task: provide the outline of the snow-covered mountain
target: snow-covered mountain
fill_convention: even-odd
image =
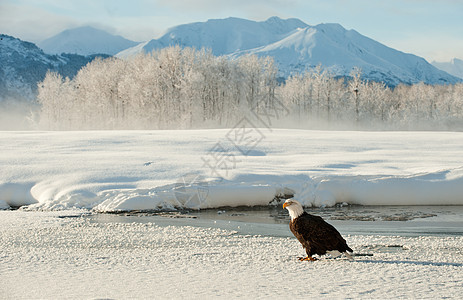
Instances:
[[[35,99],[37,88],[37,83],[43,80],[48,70],[56,71],[65,77],[73,77],[80,68],[95,58],[95,56],[82,56],[73,54],[53,55],[49,55],[45,53],[33,43],[23,41],[8,35],[0,35],[0,103],[4,100],[24,100],[29,101]]]
[[[153,39],[117,54],[118,57],[127,57],[142,52],[150,52],[153,50],[175,45],[186,47],[194,47],[198,49],[205,48],[211,48],[213,55],[227,55],[242,50],[250,49],[275,42],[282,39],[288,34],[298,28],[308,27],[308,25],[297,19],[291,19],[283,20],[277,17],[272,17],[265,21],[259,22],[238,18],[212,19],[207,21],[181,25],[171,28],[162,36],[158,39]]]
[[[74,54],[85,55],[101,54],[114,55],[121,51],[139,44],[137,42],[131,41],[120,36],[112,35],[104,31],[88,26],[66,30],[50,38],[43,41],[38,44],[46,53],[53,54],[69,53]]]
[[[463,60],[462,60],[455,58],[448,62],[439,62],[433,61],[432,64],[433,65],[439,69],[440,69],[452,75],[463,79]]]
[[[392,86],[402,83],[411,84],[421,82],[432,84],[456,83],[461,80],[436,68],[420,57],[395,50],[360,34],[354,30],[347,30],[338,24],[320,24],[316,26],[310,26],[297,19],[290,19],[284,20],[277,17],[273,17],[265,21],[259,22],[236,18],[214,20],[177,26],[169,30],[159,39],[154,39],[118,53],[117,57],[128,57],[137,53],[146,52],[173,45],[179,45],[183,47],[210,48],[215,55],[228,55],[233,58],[249,54],[254,54],[260,56],[273,56],[278,65],[282,77],[286,77],[296,72],[302,72],[320,64],[338,76],[349,76],[354,66],[362,69],[363,78],[370,80],[383,81]]]
[[[302,72],[307,69],[313,68],[320,64],[337,76],[348,76],[354,67],[362,69],[362,76],[367,79],[377,81],[383,81],[390,85],[394,86],[400,83],[413,84],[421,82],[437,84],[457,83],[458,79],[436,68],[420,57],[395,50],[360,34],[354,30],[347,30],[339,24],[318,24],[320,25],[298,29],[281,40],[274,43],[253,49],[237,52],[232,55],[236,57],[247,54],[254,54],[260,56],[273,56],[285,78],[295,72]]]

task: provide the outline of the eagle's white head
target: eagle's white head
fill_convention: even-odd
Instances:
[[[292,199],[289,199],[284,202],[283,207],[287,209],[292,220],[298,217],[303,214],[304,210],[301,204],[297,201]]]

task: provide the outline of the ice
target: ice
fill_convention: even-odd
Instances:
[[[253,234],[242,232],[243,227],[260,224],[237,222],[216,222],[199,219],[169,219],[153,216],[88,215],[73,211],[57,212],[42,212],[0,211],[0,295],[7,299],[54,299],[58,298],[99,299],[156,298],[171,299],[238,298],[320,298],[390,299],[409,298],[429,299],[438,298],[457,298],[461,296],[463,276],[463,236],[433,236],[361,235],[343,234],[356,255],[352,262],[343,257],[334,259],[326,256],[315,262],[299,262],[296,257],[304,255],[304,250],[290,232],[287,224],[273,224]],[[336,225],[342,232],[345,223]]]
[[[328,207],[338,204],[385,205],[463,205],[463,132],[367,132],[298,130],[261,128],[262,138],[256,143],[244,145],[237,144],[240,140],[229,139],[231,130],[123,131],[21,132],[0,132],[0,202],[0,208],[25,207],[30,210],[86,209],[100,211],[198,209],[224,207],[278,205],[277,198],[294,197],[307,207]]]

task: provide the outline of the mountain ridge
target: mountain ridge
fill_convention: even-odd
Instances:
[[[354,67],[359,67],[362,71],[362,78],[369,80],[381,81],[391,86],[395,86],[401,83],[412,84],[423,82],[430,84],[452,84],[462,80],[434,67],[423,58],[391,48],[363,35],[352,29],[346,30],[342,25],[335,23],[324,23],[313,26],[307,24],[298,19],[281,19],[277,17],[272,17],[260,22],[237,18],[213,19],[206,21],[179,25],[168,29],[166,33],[159,38],[148,41],[120,52],[116,56],[122,58],[127,58],[142,52],[148,53],[154,50],[170,46],[178,45],[182,47],[210,48],[215,55],[226,55],[232,58],[237,58],[243,55],[254,54],[260,56],[270,56],[274,58],[278,65],[281,77],[286,78],[295,73],[309,71],[320,64],[336,76],[348,77]]]
[[[72,54],[51,55],[47,54],[35,44],[7,35],[0,35],[0,60],[2,63],[0,70],[0,102],[5,100],[12,99],[19,101],[34,101],[37,89],[37,83],[43,80],[48,71],[55,71],[59,73],[64,77],[68,77],[72,78],[77,72],[81,68],[97,56],[83,56]]]
[[[168,29],[166,33],[158,39],[153,39],[135,46],[137,51],[132,51],[128,49],[117,54],[116,57],[128,57],[141,51],[148,52],[165,47],[178,45],[183,47],[210,48],[213,54],[218,56],[232,53],[239,49],[248,49],[273,42],[281,38],[289,32],[299,27],[309,26],[300,20],[295,18],[284,20],[277,17],[272,17],[264,21],[259,22],[232,17],[224,19],[210,19],[205,22],[197,22],[178,25]]]
[[[349,77],[353,67],[360,67],[363,79],[385,82],[388,86],[395,86],[401,83],[410,84],[422,82],[429,84],[451,84],[463,81],[436,68],[420,57],[393,49],[363,35],[352,29],[348,30],[336,23],[324,23],[313,26],[309,25],[298,19],[281,19],[275,16],[260,22],[232,17],[224,19],[211,19],[207,21],[178,25],[169,29],[160,38],[137,44],[118,53],[117,57],[125,57],[174,45],[179,45],[183,47],[208,48],[216,55],[225,55],[233,59],[244,55],[273,56],[283,79],[294,74],[315,68],[320,64],[336,77]],[[56,71],[65,77],[72,77],[83,66],[92,60],[95,56],[87,56],[72,54],[51,55],[46,53],[35,44],[17,39],[13,37],[2,35],[0,54],[3,64],[0,70],[0,98],[16,98],[33,99],[36,93],[37,85],[44,77],[48,70]],[[79,27],[88,33],[88,27]]]
[[[389,85],[395,86],[401,83],[412,84],[422,82],[436,84],[457,83],[459,80],[434,67],[421,57],[399,51],[384,45],[353,30],[346,30],[341,25],[327,23],[300,29],[278,42],[253,49],[235,53],[231,56],[236,58],[242,55],[254,54],[260,56],[272,56],[280,67],[283,77],[288,77],[294,73],[298,73],[315,68],[319,64],[336,76],[348,76],[352,69],[356,67],[362,69],[362,75],[365,79],[385,82]]]

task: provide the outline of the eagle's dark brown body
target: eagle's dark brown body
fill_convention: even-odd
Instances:
[[[345,240],[337,230],[331,225],[318,216],[311,215],[305,212],[303,212],[300,216],[292,220],[289,225],[290,229],[305,249],[308,257],[312,257],[313,254],[322,255],[327,254],[327,251],[332,251],[336,250],[342,253],[347,252],[345,251],[354,252],[347,244]]]

